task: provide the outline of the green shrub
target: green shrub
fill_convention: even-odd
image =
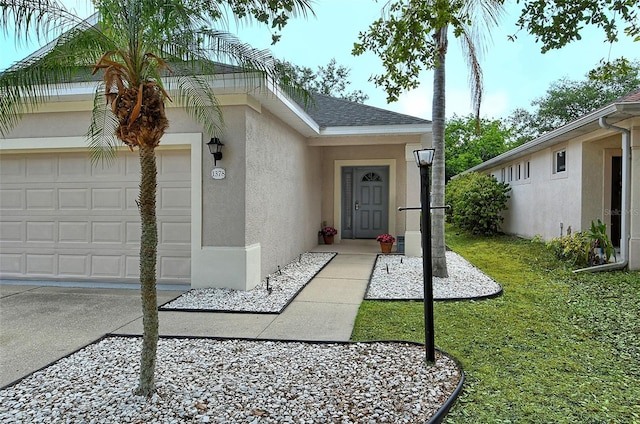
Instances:
[[[546,243],[547,248],[551,250],[559,259],[566,261],[574,265],[578,265],[580,266],[587,265],[587,254],[591,241],[587,233],[583,232],[577,232],[570,235],[554,238]]]
[[[480,174],[475,172],[461,175],[449,181],[445,191],[446,203],[452,207],[447,213],[449,221],[458,227],[474,234],[491,235],[498,233],[503,220],[502,212],[507,209],[506,203],[509,197],[508,193],[511,189],[508,184],[498,182],[493,176]]]

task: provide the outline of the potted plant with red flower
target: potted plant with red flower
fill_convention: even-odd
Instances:
[[[334,238],[334,237],[337,233],[337,231],[334,227],[330,226],[324,226],[319,232],[319,234],[323,236],[324,243],[327,244],[333,244]]]
[[[395,237],[394,237],[390,234],[386,233],[378,236],[376,239],[380,244],[382,253],[390,253],[392,248],[395,241]]]

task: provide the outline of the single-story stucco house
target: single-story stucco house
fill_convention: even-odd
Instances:
[[[346,238],[374,238],[383,232],[405,237],[406,254],[421,255],[418,213],[397,212],[398,206],[419,204],[419,172],[411,151],[431,145],[431,121],[322,95],[313,95],[314,101],[305,108],[281,91],[278,86],[223,73],[216,76],[214,84],[225,121],[225,131],[221,137],[223,158],[215,163],[206,143],[212,138],[180,108],[167,104],[170,127],[157,150],[158,171],[157,210],[159,223],[158,278],[159,283],[183,283],[195,287],[253,288],[267,275],[318,244],[318,232],[322,225],[334,225],[338,229],[337,243]],[[79,82],[33,112],[26,114],[16,128],[0,141],[0,279],[138,282],[140,225],[137,205],[139,174],[139,155],[122,148],[114,165],[91,165],[85,137],[90,120],[95,83]]]
[[[505,232],[529,238],[539,235],[547,240],[566,234],[569,227],[574,231],[588,231],[592,221],[601,220],[607,225],[608,234],[614,246],[619,247],[618,268],[628,266],[632,270],[640,269],[640,90],[636,90],[614,102],[546,134],[468,170],[492,174],[500,181],[509,183],[512,190],[502,228]]]

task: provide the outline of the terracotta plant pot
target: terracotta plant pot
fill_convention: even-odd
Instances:
[[[334,240],[334,236],[332,235],[327,236],[323,235],[324,243],[324,244],[331,245],[333,244]]]
[[[392,247],[393,247],[393,243],[386,243],[380,242],[380,245],[382,253],[386,254],[391,253]]]

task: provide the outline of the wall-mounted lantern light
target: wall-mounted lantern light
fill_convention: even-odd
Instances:
[[[429,363],[435,363],[434,321],[433,312],[433,280],[431,238],[431,213],[429,183],[429,172],[432,165],[435,154],[435,149],[423,149],[419,150],[414,150],[414,157],[420,170],[421,180],[421,201],[422,219],[421,223],[423,258],[423,270],[424,304],[425,338],[425,345],[426,361]]]
[[[215,137],[210,139],[210,140],[207,144],[209,148],[210,152],[213,156],[214,160],[214,166],[217,166],[217,161],[222,159],[223,155],[221,150],[224,145],[219,138]]]

